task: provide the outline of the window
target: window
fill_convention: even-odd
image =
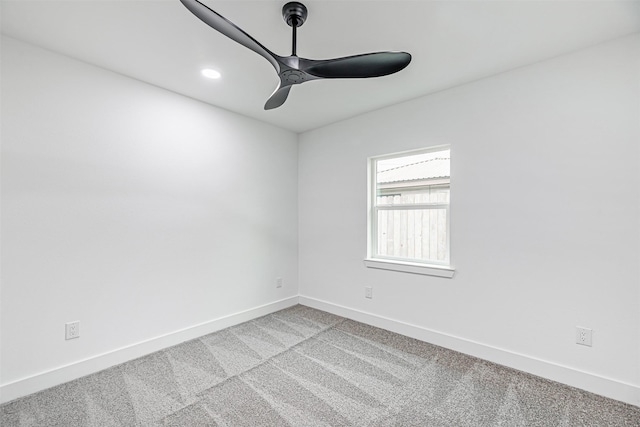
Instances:
[[[452,277],[453,271],[450,266],[450,251],[449,247],[450,225],[449,205],[450,193],[450,149],[447,146],[369,158],[369,245],[366,265],[370,267],[406,271],[416,273]]]

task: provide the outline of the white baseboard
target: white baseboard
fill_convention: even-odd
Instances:
[[[9,383],[0,385],[0,403],[5,403],[10,401],[102,370],[205,335],[235,325],[257,318],[294,305],[298,304],[298,296],[292,297],[219,318],[128,346],[82,360]]]
[[[604,377],[577,369],[473,341],[388,318],[301,295],[298,303],[314,308],[397,333],[486,360],[492,362],[577,388],[636,406],[640,406],[640,386]]]

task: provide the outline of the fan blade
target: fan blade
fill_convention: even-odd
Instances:
[[[281,82],[278,87],[270,97],[265,104],[264,109],[269,110],[279,107],[285,102],[288,96],[291,86],[291,84],[285,85]]]
[[[233,40],[257,53],[265,58],[273,65],[278,73],[280,70],[280,65],[276,58],[277,56],[244,31],[228,20],[199,1],[197,0],[180,0],[186,8],[201,20],[216,30]]]
[[[411,54],[404,52],[377,52],[326,60],[301,60],[301,69],[307,73],[317,77],[326,78],[359,78],[378,77],[388,75],[399,71],[405,68],[411,62]]]

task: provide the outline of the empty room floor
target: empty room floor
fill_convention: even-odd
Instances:
[[[0,423],[4,426],[370,426],[640,426],[640,408],[599,396],[410,338],[297,304],[293,307],[219,331],[0,406]]]

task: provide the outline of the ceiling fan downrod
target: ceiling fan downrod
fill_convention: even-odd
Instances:
[[[296,50],[297,44],[297,27],[302,26],[306,19],[308,14],[307,8],[302,3],[293,1],[295,2],[289,2],[284,5],[282,10],[283,18],[288,25],[292,27],[292,56],[297,56]]]

